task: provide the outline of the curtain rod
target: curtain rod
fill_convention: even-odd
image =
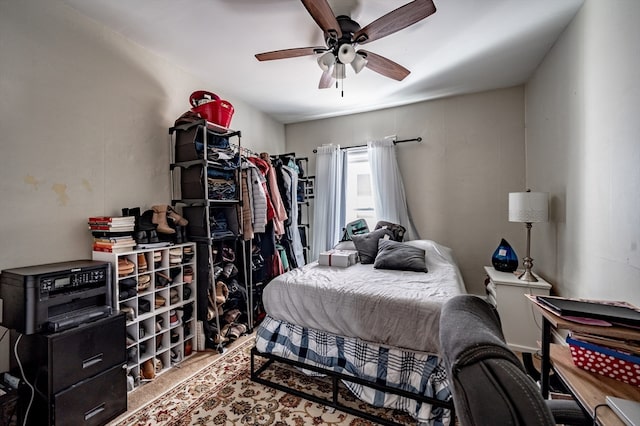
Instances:
[[[393,140],[394,145],[399,143],[412,142],[421,142],[422,140],[421,136],[416,138],[407,139],[401,140]],[[367,147],[367,144],[364,144],[360,145],[345,147],[341,147],[340,149],[342,150],[347,149],[358,148]],[[313,149],[313,153],[317,153],[317,149]]]

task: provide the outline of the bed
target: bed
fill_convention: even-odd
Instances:
[[[253,354],[290,363],[303,369],[310,374],[334,374],[360,399],[375,406],[382,406],[406,411],[420,424],[446,425],[450,422],[452,405],[444,365],[438,356],[440,307],[449,298],[466,292],[463,281],[450,249],[430,240],[416,240],[394,244],[413,251],[418,250],[428,272],[405,271],[406,256],[401,255],[400,264],[391,269],[381,269],[377,261],[371,264],[358,263],[345,268],[320,265],[314,262],[276,277],[264,288],[263,301],[267,315],[256,331],[256,343]]]

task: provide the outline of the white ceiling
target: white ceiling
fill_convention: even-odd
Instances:
[[[283,124],[396,106],[440,97],[512,86],[526,81],[582,4],[584,0],[435,0],[436,13],[404,30],[367,44],[366,49],[392,60],[409,69],[412,73],[400,82],[382,76],[366,68],[357,75],[349,68],[343,85],[344,98],[338,88],[317,89],[321,71],[314,56],[259,62],[253,55],[262,52],[297,47],[324,46],[323,34],[299,0],[61,0],[72,7],[205,81],[207,86],[200,89],[221,93],[230,100],[239,99],[263,111]],[[408,0],[329,0],[335,14],[348,14],[363,27],[379,17],[408,2]]]

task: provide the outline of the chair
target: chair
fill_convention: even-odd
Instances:
[[[440,332],[441,354],[445,363],[450,380],[456,414],[460,426],[475,425],[544,425],[567,424],[580,425],[592,424],[574,400],[543,400],[539,387],[526,372],[520,360],[506,345],[497,311],[481,297],[470,295],[459,295],[447,301],[442,308],[440,322]]]

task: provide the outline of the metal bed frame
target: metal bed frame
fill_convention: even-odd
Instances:
[[[387,426],[402,426],[404,425],[374,415],[370,413],[342,404],[339,400],[339,381],[344,380],[408,398],[419,402],[423,402],[450,410],[450,419],[455,419],[455,412],[453,401],[442,401],[434,398],[416,394],[400,389],[388,387],[368,380],[297,361],[284,358],[277,355],[259,352],[255,346],[251,350],[251,380],[276,389],[314,402],[329,406],[347,413]],[[310,370],[330,377],[332,382],[332,392],[331,399],[326,399],[271,381],[259,376],[275,362],[279,362],[291,366]],[[268,360],[256,370],[255,357],[261,357]]]

